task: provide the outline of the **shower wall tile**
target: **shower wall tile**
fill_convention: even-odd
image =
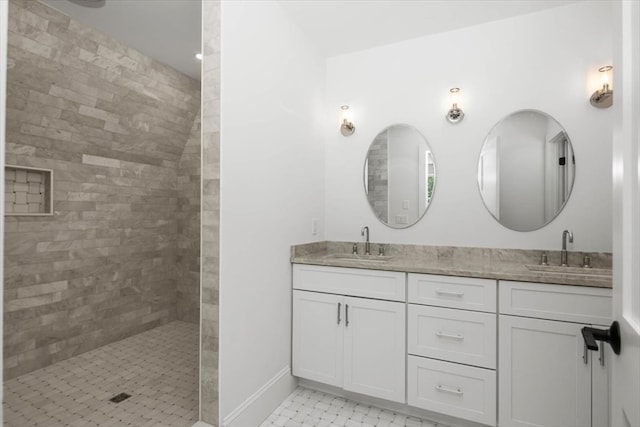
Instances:
[[[192,127],[190,135],[178,164],[178,179],[177,183],[178,195],[178,206],[177,219],[178,223],[177,274],[177,319],[199,324],[200,318],[200,245],[201,173],[201,125],[199,114]]]
[[[221,0],[203,1],[203,70],[202,83],[203,87],[202,136],[202,246],[201,349],[200,370],[201,374],[200,419],[212,425],[219,425],[218,387],[219,337],[219,268],[220,204],[220,54]]]
[[[196,281],[192,256],[199,243],[185,244],[188,239],[197,237],[194,194],[200,172],[190,150],[198,150],[189,138],[200,110],[200,83],[145,56],[35,0],[10,0],[7,105],[6,163],[54,170],[53,217],[7,217],[5,238],[4,361],[6,380],[176,319],[176,296],[179,276],[192,286]],[[180,287],[190,305],[196,300],[197,291]],[[186,240],[179,237],[180,230],[189,230]],[[182,255],[185,269],[177,263]]]

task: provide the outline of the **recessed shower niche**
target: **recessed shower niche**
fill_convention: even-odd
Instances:
[[[44,169],[10,165],[5,166],[5,215],[10,216],[44,216],[53,214],[53,171],[49,169]]]

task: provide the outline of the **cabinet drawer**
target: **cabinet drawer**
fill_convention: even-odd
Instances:
[[[485,424],[496,425],[496,375],[495,371],[413,356],[408,356],[408,405],[461,418]]]
[[[408,350],[410,354],[495,369],[496,365],[496,314],[475,312],[427,306],[422,306],[410,304],[408,310]]]
[[[490,312],[496,312],[496,280],[420,274],[408,274],[408,298],[410,303],[430,305],[471,310]]]
[[[293,288],[296,289],[363,297],[404,302],[406,298],[405,285],[405,273],[388,271],[308,265],[293,264]]]
[[[500,281],[499,287],[500,313],[518,316],[601,325],[609,325],[611,321],[611,289],[562,285],[555,285],[524,282]]]

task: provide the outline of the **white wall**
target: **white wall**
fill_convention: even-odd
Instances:
[[[223,1],[222,17],[221,122],[220,325],[220,411],[222,421],[275,376],[290,364],[291,270],[289,260],[290,245],[322,239],[324,176],[322,118],[324,114],[324,60],[316,54],[299,28],[294,25],[275,2],[268,1]],[[319,219],[319,235],[311,235],[311,219]],[[254,425],[261,420],[250,420],[245,417],[242,422],[246,425]]]
[[[364,224],[370,227],[372,241],[401,243],[518,248],[560,249],[562,229],[572,229],[576,237],[572,249],[611,251],[611,153],[612,111],[590,107],[589,97],[599,84],[597,68],[612,62],[611,2],[581,2],[559,8],[331,58],[327,63],[327,100],[326,197],[326,240],[361,240],[359,231]],[[576,180],[572,195],[564,210],[552,223],[538,231],[516,233],[498,224],[483,205],[477,186],[477,166],[479,153],[485,137],[494,124],[510,113],[522,109],[535,109],[547,112],[564,126],[572,142],[576,158]],[[434,198],[426,214],[417,225],[403,230],[392,229],[380,223],[371,212],[362,189],[362,166],[369,144],[380,130],[394,123],[411,123],[427,138],[436,159],[437,178]],[[462,87],[460,105],[467,114],[459,125],[449,125],[443,118],[449,106],[448,89],[455,86]],[[336,123],[340,104],[350,104],[357,133],[347,139],[339,135]]]

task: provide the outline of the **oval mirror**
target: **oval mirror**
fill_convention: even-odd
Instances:
[[[406,228],[416,223],[425,213],[432,199],[435,186],[435,165],[433,155],[425,138],[411,125],[397,124],[388,127],[380,132],[371,144],[364,165],[364,186],[367,199],[376,217],[384,224],[394,228]]]
[[[530,231],[538,229],[552,221],[561,211],[569,198],[573,187],[575,174],[575,159],[571,143],[565,130],[555,119],[543,112],[532,110],[522,110],[511,114],[495,125],[486,138],[480,154],[478,166],[478,185],[485,206],[497,221],[504,226],[517,231]]]

